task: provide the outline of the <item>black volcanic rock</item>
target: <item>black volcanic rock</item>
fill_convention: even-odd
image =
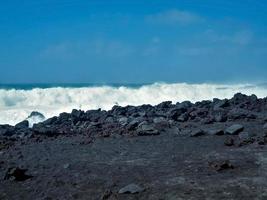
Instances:
[[[28,120],[25,120],[15,125],[15,128],[18,129],[27,129],[29,127],[29,123]]]
[[[28,119],[34,117],[40,117],[41,119],[45,119],[45,117],[42,113],[35,111],[31,112],[31,114],[26,118]]]

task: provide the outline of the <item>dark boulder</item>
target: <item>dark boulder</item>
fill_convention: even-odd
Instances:
[[[139,136],[147,136],[158,135],[160,134],[158,130],[155,128],[154,124],[150,124],[146,121],[143,121],[145,122],[141,122],[138,126],[137,133]]]
[[[161,103],[155,106],[158,108],[161,109],[167,109],[171,107],[172,105],[172,101],[166,101]]]
[[[0,125],[0,136],[11,136],[15,134],[16,134],[15,129],[15,127],[8,125]]]
[[[254,113],[248,110],[243,109],[239,108],[233,108],[233,109],[229,111],[228,115],[228,119],[232,120],[245,119],[256,119],[257,117],[258,116]]]
[[[222,100],[218,99],[213,99],[213,110],[219,110],[229,106],[229,103],[227,99]]]
[[[29,128],[29,124],[28,120],[25,120],[15,125],[15,128],[18,129],[25,129]]]
[[[42,119],[45,119],[45,117],[42,113],[35,111],[31,112],[31,114],[26,118],[28,119],[34,117],[38,117]]]

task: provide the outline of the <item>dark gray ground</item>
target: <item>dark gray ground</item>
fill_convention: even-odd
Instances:
[[[106,191],[107,199],[267,199],[267,150],[266,146],[256,144],[246,145],[242,147],[233,146],[228,148],[224,144],[224,138],[229,136],[205,136],[197,137],[179,136],[175,130],[170,130],[155,136],[132,137],[122,136],[114,136],[106,138],[98,138],[88,144],[82,144],[87,139],[80,135],[68,137],[64,136],[46,139],[41,142],[28,142],[22,145],[16,144],[7,149],[1,150],[1,176],[4,176],[5,171],[8,166],[18,166],[29,170],[26,172],[34,177],[21,182],[9,180],[0,181],[0,199],[102,199]],[[118,194],[119,189],[133,182],[146,190],[137,194]],[[210,162],[228,160],[235,168],[217,171],[209,165]],[[261,126],[251,123],[247,127]]]

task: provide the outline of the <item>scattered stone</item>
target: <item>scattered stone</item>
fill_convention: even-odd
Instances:
[[[225,160],[223,161],[218,161],[210,162],[209,165],[210,167],[219,172],[220,171],[226,170],[229,169],[234,169],[234,167],[230,162],[229,160]]]
[[[28,179],[33,177],[34,176],[28,175],[25,174],[27,170],[28,169],[22,169],[18,167],[15,168],[9,168],[5,175],[4,180],[14,179],[16,181],[24,181]]]
[[[131,184],[130,184],[120,189],[118,193],[121,194],[128,194],[126,193],[130,194],[134,194],[139,193],[144,191],[144,188],[141,187],[133,183]]]
[[[64,164],[63,167],[64,169],[68,169],[70,166],[70,164],[66,163],[68,164]]]
[[[236,135],[244,130],[244,127],[242,125],[238,124],[235,124],[229,127],[225,130],[225,134],[232,135]]]
[[[200,136],[205,135],[205,132],[203,130],[199,129],[199,130],[192,131],[190,135],[192,137],[196,137]]]
[[[233,146],[234,144],[234,139],[230,137],[227,137],[224,142],[224,145],[227,146]]]
[[[246,132],[242,132],[238,134],[239,138],[239,146],[242,146],[246,144],[250,144],[254,142],[255,140],[252,135]]]

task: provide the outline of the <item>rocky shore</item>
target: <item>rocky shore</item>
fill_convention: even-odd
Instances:
[[[148,199],[267,199],[267,98],[259,99],[255,95],[247,96],[239,93],[230,99],[213,99],[213,101],[204,101],[193,103],[187,101],[179,103],[163,102],[155,106],[148,105],[123,107],[115,106],[110,111],[98,110],[91,110],[87,111],[75,110],[70,113],[62,113],[57,117],[50,118],[29,128],[29,122],[26,120],[14,126],[6,125],[0,125],[0,199]]]

